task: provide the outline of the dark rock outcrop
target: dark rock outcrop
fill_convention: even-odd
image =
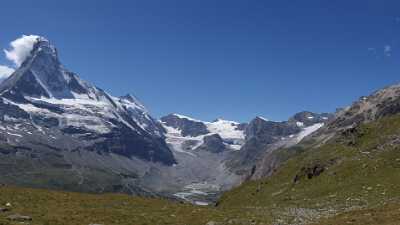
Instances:
[[[203,122],[192,120],[188,118],[182,117],[178,115],[174,114],[170,114],[161,118],[161,120],[165,125],[181,130],[181,134],[184,136],[197,136],[202,135],[210,133],[209,132],[207,128]]]
[[[217,134],[211,134],[213,135],[208,135],[203,138],[203,143],[199,148],[198,146],[197,150],[202,150],[209,151],[213,153],[220,153],[226,150],[227,149],[225,145],[224,144],[223,139]]]

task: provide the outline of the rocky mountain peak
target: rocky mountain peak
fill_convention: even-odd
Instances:
[[[396,84],[379,90],[368,96],[364,96],[350,106],[340,110],[336,114],[334,120],[330,121],[328,128],[343,129],[359,124],[375,120],[385,116],[392,115],[400,112],[400,84]]]
[[[82,99],[105,100],[110,101],[110,98],[101,90],[83,81],[75,74],[65,69],[60,62],[56,48],[46,39],[42,37],[37,37],[37,41],[33,43],[32,50],[12,76],[0,84],[0,93],[4,96],[6,96],[14,101],[20,102],[32,98],[78,99]]]
[[[119,98],[120,102],[124,104],[132,109],[132,108],[137,109],[140,111],[144,112],[148,112],[148,111],[144,105],[138,98],[131,94],[127,94],[127,95],[122,96]]]
[[[59,60],[57,50],[55,46],[51,44],[51,43],[48,39],[44,38],[45,37],[31,35],[30,37],[35,41],[29,43],[32,44],[31,49],[29,53],[21,63],[21,67],[23,67],[27,65],[27,64],[34,63],[38,60],[40,62],[41,60],[45,60],[47,62],[52,62],[52,64],[60,64]]]
[[[101,89],[82,80],[75,74],[64,68],[60,62],[56,48],[47,39],[31,35],[22,37],[29,38],[29,43],[32,43],[32,49],[20,66],[9,78],[0,84],[0,106],[6,114],[3,118],[15,118],[11,121],[2,121],[10,126],[23,126],[17,124],[23,124],[27,128],[16,131],[19,136],[24,137],[23,141],[15,138],[15,145],[30,146],[40,144],[62,151],[65,146],[58,144],[68,142],[69,150],[78,150],[95,151],[102,154],[111,153],[130,158],[134,157],[147,161],[159,162],[170,166],[176,162],[163,137],[164,130],[160,124],[150,116],[144,106],[133,95],[128,95],[121,98],[113,97]]]
[[[294,122],[303,127],[306,127],[311,126],[318,123],[326,123],[330,121],[334,116],[333,114],[327,113],[316,113],[307,111],[303,111],[296,114],[289,119],[290,122]]]
[[[132,102],[130,103],[138,102],[137,98],[130,94],[126,94],[128,95],[121,96],[120,98],[127,101]]]

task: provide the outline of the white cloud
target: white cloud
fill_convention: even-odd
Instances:
[[[23,35],[22,37],[15,40],[10,43],[11,49],[9,50],[4,50],[7,59],[11,60],[17,67],[19,67],[29,55],[32,50],[34,45],[38,40],[41,37],[34,35]]]
[[[10,76],[15,70],[12,68],[6,66],[0,65],[0,80],[3,80]]]
[[[384,46],[384,54],[385,56],[390,57],[392,53],[392,47],[393,46],[388,45]]]

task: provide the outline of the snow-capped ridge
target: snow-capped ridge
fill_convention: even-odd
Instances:
[[[257,119],[263,120],[267,122],[270,121],[270,120],[261,116],[256,116],[256,120]]]
[[[175,116],[181,119],[185,119],[197,122],[201,122],[203,123],[205,122],[197,119],[195,119],[191,117],[180,114],[174,113],[170,114],[174,116]]]
[[[137,108],[146,112],[148,112],[147,108],[144,105],[137,97],[131,94],[129,94],[119,97],[120,102],[121,102],[125,104],[130,107]]]

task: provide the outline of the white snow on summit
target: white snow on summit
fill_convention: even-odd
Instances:
[[[257,116],[256,118],[263,120],[268,122],[270,120],[261,116]]]
[[[239,123],[232,121],[231,121],[219,119],[217,121],[213,122],[207,122],[204,124],[208,127],[207,128],[211,133],[215,133],[220,135],[222,139],[244,139],[245,137],[244,133],[242,130],[238,130],[237,128],[239,124]]]
[[[198,120],[184,115],[173,113],[175,114],[171,114],[181,119],[185,119],[197,122],[201,122],[204,123],[204,121]]]

